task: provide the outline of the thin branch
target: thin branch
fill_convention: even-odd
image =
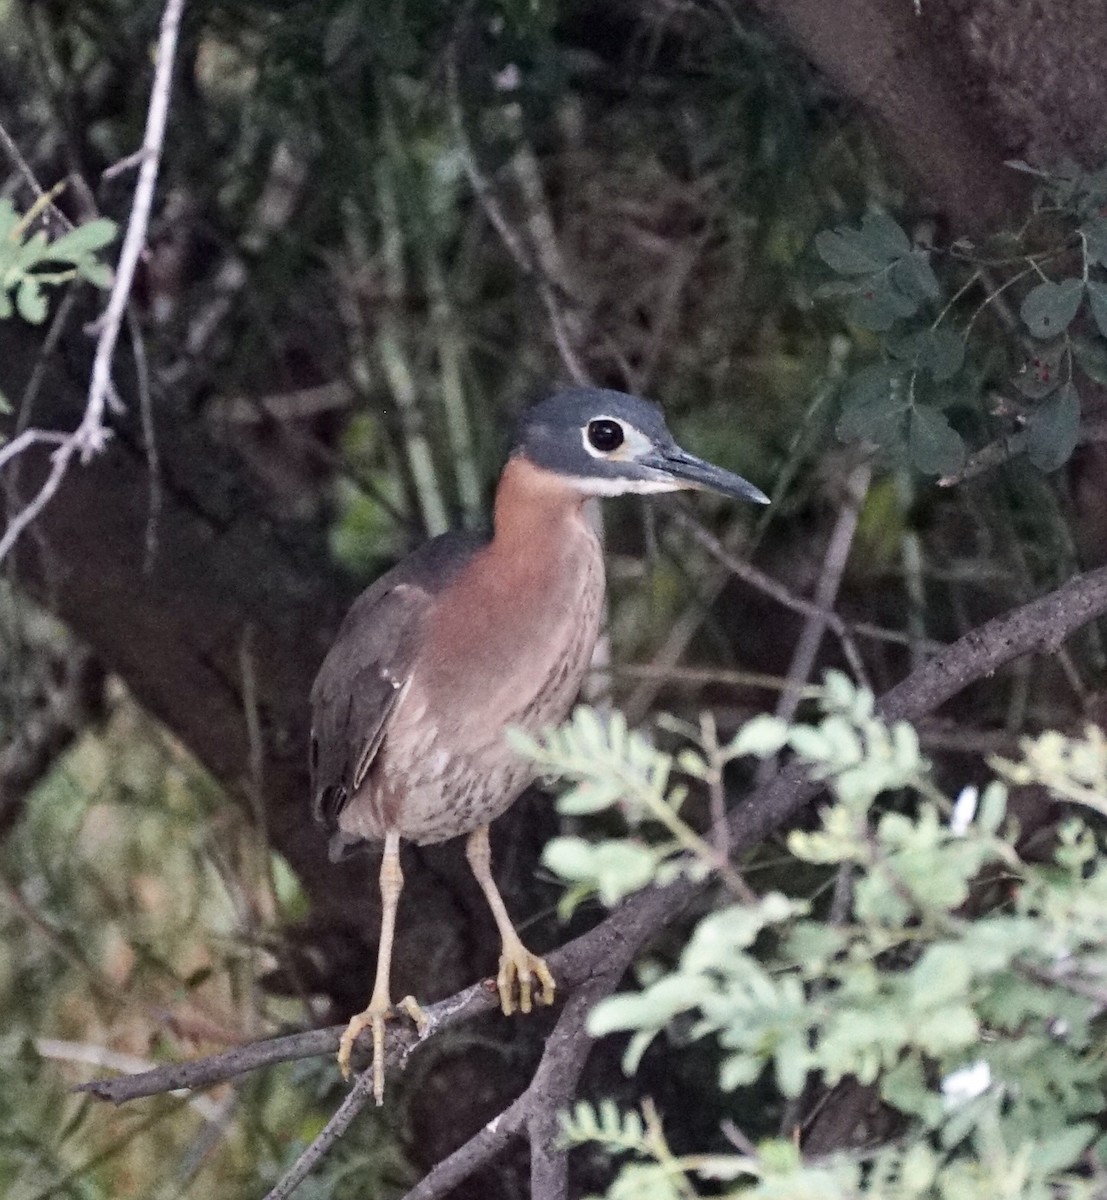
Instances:
[[[730,551],[682,506],[672,506],[668,514],[675,524],[688,534],[733,575],[786,608],[806,617],[820,619],[844,643],[855,638],[892,644],[908,645],[912,642],[908,634],[866,622],[846,621],[833,611],[821,609],[817,603],[795,594],[775,579]],[[935,653],[944,649],[947,644],[932,640],[920,643],[928,652]]]
[[[107,1079],[97,1079],[75,1086],[74,1091],[87,1093],[116,1104],[180,1089],[204,1087],[275,1064],[336,1053],[344,1026],[334,1026],[254,1042],[213,1055],[187,1062],[167,1064],[150,1070]]]
[[[374,1087],[372,1067],[359,1074],[349,1092],[338,1109],[321,1132],[301,1154],[286,1175],[267,1193],[265,1200],[282,1200],[291,1194],[325,1156],[331,1147],[343,1134],[372,1096]]]
[[[0,144],[22,178],[35,197],[36,201],[48,208],[58,221],[68,230],[74,228],[68,218],[57,206],[51,197],[52,194],[45,191],[16,143],[2,123],[0,123]]]
[[[47,1060],[93,1066],[99,1069],[112,1069],[130,1073],[151,1070],[149,1060],[94,1044],[47,1038],[35,1038],[33,1044],[35,1053]],[[186,1090],[176,1089],[168,1094],[187,1098],[189,1105],[207,1121],[218,1120],[224,1106],[203,1095],[188,1096]]]
[[[60,486],[77,447],[76,434],[69,434],[52,454],[50,470],[36,495],[10,521],[0,541],[0,562],[5,558],[26,528],[30,525],[51,500]]]
[[[111,379],[112,362],[122,322],[127,308],[137,264],[144,249],[163,147],[179,28],[185,0],[166,0],[160,25],[155,72],[141,151],[142,156],[131,210],[107,306],[101,318],[85,414],[74,436],[83,464],[102,449],[107,439],[102,417],[114,391]]]
[[[560,257],[544,205],[537,201],[542,199],[532,153],[522,143],[513,163],[527,199],[532,230],[541,231],[534,252],[507,219],[492,186],[480,170],[466,131],[460,96],[456,61],[452,59],[447,66],[450,116],[463,168],[475,196],[489,222],[498,234],[509,254],[524,274],[534,279],[537,292],[549,320],[553,338],[563,365],[572,379],[580,386],[593,386],[594,381],[578,354],[569,327],[569,319],[559,297],[565,290],[557,275],[551,273],[551,267],[561,273]],[[521,125],[516,119],[512,124],[518,138],[522,139]]]
[[[25,530],[57,493],[74,456],[84,464],[103,449],[111,435],[103,420],[106,408],[117,401],[110,370],[124,314],[127,309],[135,270],[145,243],[164,139],[178,33],[185,0],[166,0],[160,25],[156,67],[141,152],[143,156],[130,215],[107,306],[98,323],[99,331],[85,410],[76,429],[61,440],[52,454],[50,468],[37,493],[9,523],[0,544],[0,562],[10,551]],[[14,146],[6,146],[10,155]]]
[[[127,319],[134,361],[144,448],[146,453],[148,484],[147,516],[144,539],[145,550],[143,566],[144,576],[153,573],[157,551],[157,529],[163,501],[160,466],[153,412],[149,366],[143,334],[133,306],[128,306]]]
[[[828,544],[814,596],[817,612],[809,616],[796,643],[787,675],[788,686],[778,699],[775,715],[787,724],[791,722],[799,706],[803,687],[808,683],[828,623],[827,614],[834,608],[852,545],[863,503],[868,491],[872,472],[871,462],[865,461],[852,470],[845,484],[846,494]],[[867,677],[854,643],[843,636],[842,643],[851,667],[860,684],[868,685]],[[766,781],[777,770],[777,759],[773,757],[762,761],[757,772],[758,783]]]
[[[50,431],[35,429],[27,429],[0,448],[0,468],[32,446],[38,444],[53,445],[57,446],[65,443],[69,435],[56,431]]]
[[[405,1196],[403,1200],[439,1200],[499,1153],[513,1137],[526,1133],[530,1142],[531,1168],[530,1200],[563,1200],[567,1190],[567,1152],[558,1146],[559,1113],[570,1104],[593,1043],[583,1027],[594,1004],[614,990],[634,956],[628,941],[619,955],[604,963],[604,969],[583,982],[569,999],[550,1036],[536,1072],[524,1093],[461,1147],[439,1163]]]

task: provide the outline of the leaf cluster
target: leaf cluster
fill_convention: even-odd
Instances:
[[[589,1016],[592,1036],[630,1033],[623,1067],[633,1074],[651,1042],[676,1024],[683,1038],[715,1040],[719,1048],[718,1084],[727,1092],[770,1088],[784,1101],[850,1078],[872,1088],[901,1121],[902,1137],[862,1159],[842,1153],[821,1164],[806,1163],[789,1143],[766,1142],[753,1153],[675,1159],[651,1124],[613,1111],[573,1111],[566,1136],[636,1157],[606,1195],[622,1197],[632,1180],[643,1197],[695,1196],[697,1178],[730,1181],[737,1196],[1032,1197],[1085,1195],[1087,1162],[1100,1162],[1107,1146],[1098,1125],[1105,1076],[1099,1020],[1107,1007],[1107,933],[1101,917],[1107,902],[1107,869],[1091,826],[1075,818],[1062,824],[1054,854],[1044,863],[1026,863],[1015,849],[1017,830],[1006,815],[1006,785],[998,779],[950,800],[936,787],[910,726],[886,724],[874,711],[871,695],[838,673],[828,674],[818,720],[792,725],[761,716],[745,725],[722,751],[728,757],[775,755],[786,747],[828,783],[832,797],[814,829],[791,832],[787,849],[796,862],[831,870],[848,883],[848,906],[829,921],[812,897],[771,890],[749,903],[727,903],[699,920],[672,970],[656,971],[642,989],[607,998]],[[663,753],[621,728],[617,738],[600,737],[603,722],[576,714],[571,730],[544,742],[543,763],[552,769],[564,754],[576,779],[591,779],[592,811],[620,800],[618,778],[667,779]],[[1101,734],[1075,739],[1049,734],[1025,743],[1022,761],[996,764],[1012,781],[1044,783],[1053,793],[1103,811],[1107,758]],[[601,782],[619,747],[639,766],[622,765]],[[567,878],[580,889],[583,855]],[[701,754],[698,748],[671,758],[670,767]]]
[[[116,223],[105,218],[98,218],[72,229],[51,241],[44,230],[30,231],[41,205],[34,206],[25,214],[19,214],[9,198],[0,200],[0,319],[6,319],[16,312],[25,320],[34,324],[43,323],[47,313],[47,297],[44,289],[80,278],[102,289],[110,286],[112,276],[109,268],[95,255],[113,240],[117,231]]]
[[[843,382],[837,435],[844,440],[864,440],[927,475],[953,475],[977,446],[971,430],[981,430],[1004,447],[1006,457],[1023,454],[1042,472],[1053,472],[1070,458],[1079,438],[1081,410],[1080,377],[1102,384],[1107,367],[1107,174],[1066,167],[1054,175],[1012,162],[1041,179],[1033,213],[1022,229],[996,240],[996,247],[980,247],[961,239],[940,252],[912,242],[900,225],[883,213],[868,213],[857,227],[842,224],[815,237],[815,252],[837,277],[816,293],[844,304],[843,315],[855,330],[865,331],[857,341],[876,349],[875,360],[858,364]],[[986,395],[998,386],[1006,396],[1000,412],[984,413]],[[980,322],[978,318],[1007,309],[1009,295],[1022,297],[1006,321]],[[948,417],[961,412],[955,425]]]

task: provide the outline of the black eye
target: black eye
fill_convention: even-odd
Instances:
[[[587,428],[588,440],[591,446],[602,453],[610,453],[622,445],[624,441],[624,434],[623,427],[616,421],[609,419],[601,418],[590,422]]]

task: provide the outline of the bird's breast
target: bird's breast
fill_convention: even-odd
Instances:
[[[599,634],[604,596],[603,559],[597,539],[582,519],[566,525],[544,543],[536,537],[525,555],[498,561],[491,551],[458,579],[453,595],[444,594],[428,622],[428,635],[381,748],[378,777],[381,816],[409,838],[430,842],[468,832],[502,814],[534,776],[533,768],[509,748],[504,732],[513,725],[534,733],[564,720],[579,690]]]
[[[502,548],[493,543],[459,579],[452,595],[444,595],[430,622],[433,631],[415,668],[412,691],[425,691],[428,707],[453,716],[457,735],[480,743],[490,738],[500,743],[502,727],[520,720],[530,728],[536,717],[564,713],[579,688],[599,632],[604,592],[603,561],[598,541],[581,516],[560,522],[551,529],[538,529],[525,546]]]

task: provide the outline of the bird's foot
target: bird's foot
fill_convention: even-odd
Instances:
[[[372,1061],[374,1097],[378,1107],[383,1103],[385,1058],[384,1053],[384,1022],[399,1009],[404,1011],[414,1023],[421,1036],[428,1025],[428,1018],[415,999],[410,994],[393,1006],[386,1002],[382,1004],[371,1001],[367,1009],[353,1017],[341,1037],[338,1055],[338,1062],[344,1079],[348,1079],[351,1072],[350,1059],[357,1039],[366,1028],[371,1028],[373,1036],[373,1054]]]
[[[517,1006],[522,1013],[529,1013],[532,1008],[532,978],[538,982],[538,988],[534,998],[542,1005],[552,1005],[555,994],[555,980],[544,960],[528,951],[519,940],[512,944],[505,942],[499,963],[497,984],[502,1010],[505,1015],[511,1015]]]

